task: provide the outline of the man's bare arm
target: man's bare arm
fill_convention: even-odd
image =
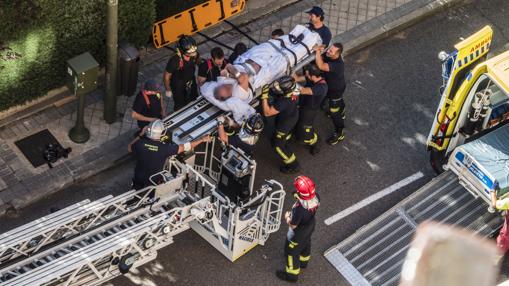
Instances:
[[[218,127],[218,136],[221,141],[226,144],[228,144],[228,136],[225,131],[224,129],[224,125],[223,124],[219,124]]]
[[[198,76],[197,77],[197,82],[199,87],[201,87],[206,81],[206,77]]]
[[[262,106],[264,114],[266,117],[270,117],[279,114],[279,111],[272,106],[271,107],[268,103],[268,99],[262,99]]]
[[[158,119],[159,118],[148,117],[138,113],[136,111],[132,111],[132,118],[139,121],[152,122]]]
[[[311,88],[309,87],[301,87],[300,90],[300,94],[303,95],[313,95],[313,92]]]
[[[202,137],[201,138],[194,141],[190,143],[190,148],[192,151],[195,147],[204,142],[210,142],[211,140],[210,136],[208,135],[206,135]],[[178,151],[178,155],[179,154],[185,151],[185,144],[180,144],[177,153]]]
[[[324,48],[324,46],[318,46],[315,50],[315,61],[317,66],[321,71],[328,72],[330,71],[329,66],[328,64],[324,62],[322,52],[323,54]]]
[[[164,71],[163,78],[163,80],[165,87],[166,90],[170,90],[170,82],[172,75],[172,74],[166,71]]]

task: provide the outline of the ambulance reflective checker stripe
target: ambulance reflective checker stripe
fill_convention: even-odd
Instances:
[[[468,229],[482,236],[488,236],[494,233],[501,224],[501,218],[486,211],[488,206],[481,198],[476,198],[459,183],[457,176],[449,170],[434,179],[410,196],[376,219],[325,252],[324,256],[344,278],[348,282],[352,285],[398,285],[401,269],[408,249],[418,224],[427,220],[431,220]]]

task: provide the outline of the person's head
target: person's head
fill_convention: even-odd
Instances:
[[[316,197],[315,188],[315,184],[309,177],[305,176],[299,176],[295,178],[294,182],[294,186],[296,191],[295,193],[298,199],[306,201],[311,200]]]
[[[258,141],[259,135],[263,130],[264,126],[263,118],[259,113],[255,113],[248,118],[244,123],[238,135],[241,140],[245,143],[250,145],[254,145]]]
[[[197,45],[195,41],[192,37],[184,35],[185,36],[180,37],[179,41],[178,42],[177,48],[183,58],[188,61],[192,58],[197,57]]]
[[[294,78],[290,76],[283,76],[271,84],[271,89],[272,91],[275,95],[288,97],[292,96],[294,92],[296,87],[296,83]]]
[[[211,58],[215,65],[220,66],[222,66],[224,62],[224,51],[219,47],[215,47],[211,50],[210,55],[211,53]]]
[[[306,12],[309,16],[310,23],[314,25],[319,24],[321,24],[324,20],[324,12],[322,8],[317,6],[313,6],[310,10],[306,11]]]
[[[316,64],[312,63],[308,65],[307,65],[305,69],[305,74],[308,79],[312,82],[317,82],[322,79],[322,72],[318,67]]]
[[[160,140],[162,136],[164,136],[166,131],[164,125],[163,121],[158,119],[150,123],[146,131],[146,136],[150,139],[155,141],[159,141]]]
[[[281,29],[279,28],[272,31],[271,36],[272,39],[276,39],[284,35],[284,31]]]
[[[234,48],[234,53],[237,53],[235,54],[240,55],[247,51],[247,46],[242,42],[240,42],[236,44]]]
[[[343,50],[343,45],[340,43],[338,42],[333,44],[327,49],[326,54],[327,57],[332,59],[336,59],[340,57],[341,57]]]
[[[160,88],[156,81],[152,79],[147,79],[149,80],[146,80],[143,86],[143,92],[147,94],[154,94],[159,93],[161,89]]]
[[[226,100],[232,96],[232,86],[227,84],[222,84],[224,85],[217,86],[214,90],[214,96],[217,100],[221,101],[225,101]]]

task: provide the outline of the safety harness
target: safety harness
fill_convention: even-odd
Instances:
[[[206,61],[207,63],[207,74],[210,74],[212,76],[211,72],[213,68],[213,63],[211,58]],[[228,62],[225,58],[224,61],[224,65],[228,64]]]
[[[143,96],[146,104],[150,109],[151,104],[150,102],[149,95],[155,95],[153,94],[157,95],[158,98],[160,98],[160,93],[158,92],[151,91],[147,91],[143,90],[142,93]]]

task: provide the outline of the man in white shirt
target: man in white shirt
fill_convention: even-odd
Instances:
[[[207,82],[200,88],[201,94],[210,102],[222,110],[232,112],[233,118],[239,125],[250,116],[256,112],[250,104],[253,98],[253,94],[249,87],[249,79],[248,75],[244,73],[239,73],[237,79],[235,79],[222,76],[218,77],[217,81]]]

